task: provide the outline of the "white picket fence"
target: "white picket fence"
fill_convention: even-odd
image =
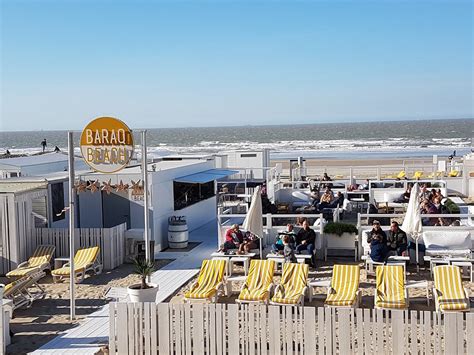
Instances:
[[[109,349],[111,354],[271,354],[388,354],[474,354],[474,313],[457,313],[443,315],[433,312],[401,311],[388,311],[364,309],[338,309],[307,307],[287,307],[256,305],[240,306],[236,304],[198,304],[110,303],[110,326]]]
[[[110,228],[76,228],[75,233],[75,248],[76,252],[80,248],[94,246],[99,246],[101,261],[105,270],[111,270],[123,264],[125,256],[125,239],[126,223]],[[35,249],[37,245],[46,244],[56,246],[55,257],[65,257],[69,256],[69,229],[65,228],[37,228],[32,230],[32,236],[30,239],[28,254],[31,255]]]

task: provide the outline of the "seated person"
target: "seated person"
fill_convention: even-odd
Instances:
[[[332,192],[330,188],[328,187],[327,187],[324,194],[321,197],[318,207],[317,207],[319,211],[321,211],[325,208],[329,208],[330,205],[333,200],[334,197]]]
[[[242,232],[240,231],[239,226],[238,224],[233,224],[231,228],[227,230],[225,237],[225,242],[223,246],[224,253],[225,251],[232,249],[240,249],[244,241],[244,236]]]
[[[387,237],[385,233],[381,228],[379,220],[373,220],[373,228],[370,232],[368,236],[367,241],[370,245],[370,257],[373,261],[378,262],[385,262],[388,255],[387,241]]]
[[[428,189],[426,184],[424,184],[423,186],[422,184],[420,195],[420,200],[422,200],[422,201],[426,199],[430,200],[431,196],[431,192]]]
[[[338,191],[336,196],[333,201],[329,204],[329,208],[331,208],[342,207],[344,202],[344,195],[341,193],[343,192]]]
[[[296,233],[294,232],[294,228],[292,224],[287,224],[287,227],[285,231],[281,231],[278,233],[276,242],[271,246],[271,248],[274,253],[278,253],[279,251],[283,251],[284,247],[284,245],[283,240],[285,236],[290,236],[290,241],[288,242],[294,246]]]
[[[441,213],[441,198],[437,196],[433,197],[432,203],[435,208],[436,208],[437,212],[437,213]]]
[[[424,199],[420,206],[420,210],[421,214],[438,214],[438,210],[436,208],[429,200],[430,199]],[[422,219],[423,225],[433,226],[438,222],[438,218],[424,218]]]
[[[308,251],[310,255],[313,255],[314,247],[316,236],[316,234],[313,229],[310,228],[307,220],[303,221],[303,226],[297,234],[296,237],[296,253],[300,254],[304,251]],[[312,262],[313,264],[313,259]]]
[[[369,190],[370,182],[368,178],[364,183],[359,185],[358,188],[360,190]]]
[[[407,235],[404,231],[399,228],[398,222],[392,221],[390,230],[387,236],[387,245],[389,250],[389,254],[400,256],[406,254],[408,243]]]
[[[292,244],[293,238],[289,235],[285,235],[283,238],[283,243],[284,247],[283,251],[284,261],[286,263],[296,263],[297,261],[295,254],[294,246],[293,242]]]
[[[408,203],[410,199],[411,193],[411,186],[408,186],[405,192],[396,200],[393,202],[400,203]]]
[[[259,247],[259,242],[260,242],[257,236],[252,233],[248,231],[244,234],[244,239],[242,244],[240,245],[239,249],[238,254],[244,254],[248,253],[253,249],[258,249]]]
[[[328,173],[324,173],[322,179],[320,180],[325,181],[332,181],[332,179],[326,174]],[[327,184],[322,184],[323,187],[327,187],[331,188],[332,186],[332,184],[330,183],[325,183]]]

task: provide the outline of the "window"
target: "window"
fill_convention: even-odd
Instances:
[[[240,157],[243,158],[253,158],[257,157],[257,154],[252,154],[246,153],[248,154],[240,154]]]
[[[35,228],[46,228],[48,225],[47,212],[47,208],[46,197],[39,197],[32,200],[32,212],[34,223]]]
[[[215,190],[214,181],[210,181],[210,182],[198,184],[199,183],[188,183],[174,182],[174,211],[179,210],[199,202],[210,198],[215,196]]]
[[[56,183],[51,185],[51,194],[52,204],[53,222],[61,220],[65,218],[65,213],[63,212],[64,206],[65,208],[64,201],[64,187],[62,182],[60,183]]]
[[[18,177],[19,176],[17,172],[11,172],[10,175],[10,177]]]

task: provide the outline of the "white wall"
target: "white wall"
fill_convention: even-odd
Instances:
[[[151,199],[153,208],[153,235],[155,242],[155,250],[158,251],[165,249],[168,245],[167,239],[168,225],[168,217],[175,215],[185,215],[188,219],[188,226],[189,230],[195,229],[216,218],[217,210],[216,201],[215,197],[178,211],[174,211],[173,179],[214,168],[215,161],[203,161],[195,164],[185,166],[173,169],[158,171],[151,174],[150,179],[152,195]]]
[[[268,150],[263,150],[261,151],[233,151],[227,153],[227,167],[231,169],[234,168],[245,168],[249,169],[253,168],[253,177],[260,179],[266,178],[266,177],[262,168],[269,166],[269,154]],[[250,154],[255,155],[255,157],[247,157],[241,155],[248,155]]]

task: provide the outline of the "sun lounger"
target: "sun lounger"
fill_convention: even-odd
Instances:
[[[459,171],[455,170],[451,170],[448,175],[450,177],[457,177],[459,175]]]
[[[406,178],[406,172],[403,170],[399,172],[396,177],[398,179],[402,179]]]
[[[392,266],[388,265],[386,266],[378,266],[376,269],[376,288],[374,298],[374,302],[375,308],[390,309],[406,309],[408,306],[408,296],[405,285],[405,281],[404,268],[399,265],[394,265]]]
[[[84,248],[77,251],[74,257],[74,265],[76,281],[81,282],[84,278],[87,271],[92,271],[96,274],[100,274],[102,270],[102,265],[98,261],[98,259],[100,248],[97,246],[94,247]],[[56,282],[69,277],[70,275],[70,271],[69,262],[62,267],[51,272],[54,282]]]
[[[17,268],[7,273],[6,276],[10,278],[19,278],[40,271],[51,270],[50,262],[55,250],[55,246],[49,245],[39,245],[36,249],[32,256],[26,261],[20,264],[19,264]]]
[[[223,288],[225,284],[224,279],[227,261],[220,259],[214,259],[210,260],[203,260],[199,275],[197,281],[191,285],[191,290],[185,293],[185,301],[200,300],[207,300],[217,302],[219,289]]]
[[[273,278],[275,267],[274,261],[270,260],[252,260],[250,266],[250,270],[245,282],[242,287],[238,298],[235,302],[242,303],[268,303],[269,296],[273,285]]]
[[[328,291],[327,297],[325,302],[325,306],[334,307],[358,307],[360,299],[359,281],[360,279],[360,270],[358,265],[334,265],[333,270],[333,275],[331,281],[331,285]]]
[[[16,280],[4,286],[4,291],[3,298],[11,299],[13,302],[13,310],[22,307],[30,307],[34,300],[42,298],[45,296],[45,292],[43,288],[37,282],[46,275],[43,271],[40,271]],[[33,292],[29,289],[32,287],[36,287],[37,291]]]
[[[276,305],[304,305],[304,296],[307,290],[309,267],[307,264],[293,263],[285,263],[283,267],[283,271],[280,283],[276,288],[274,295],[269,303]]]
[[[435,301],[436,311],[440,311],[444,313],[449,312],[462,312],[470,310],[470,303],[467,291],[463,286],[459,267],[450,265],[435,266],[433,270],[434,274],[434,284],[433,293]]]
[[[422,171],[416,171],[413,176],[412,179],[418,180],[419,179],[423,176],[424,172]]]

